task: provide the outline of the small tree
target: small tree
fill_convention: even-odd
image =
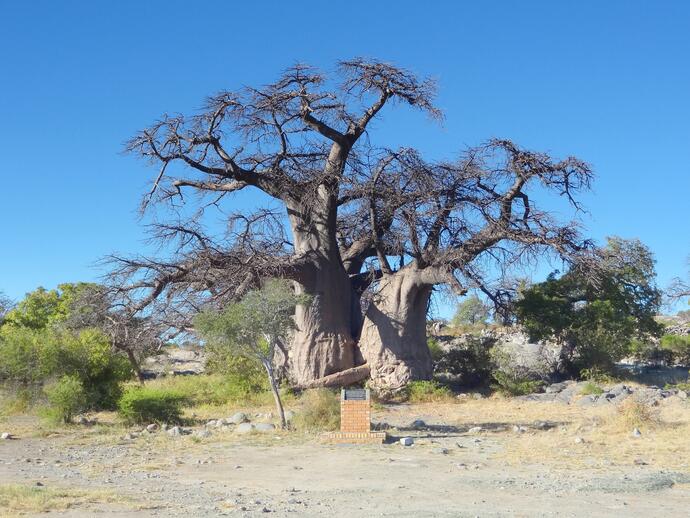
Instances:
[[[6,314],[12,309],[13,305],[12,301],[2,292],[0,292],[0,326],[2,326],[4,322]]]
[[[293,316],[296,306],[307,304],[308,300],[303,296],[297,296],[285,281],[269,280],[261,289],[248,292],[240,301],[231,305],[219,312],[203,312],[195,318],[195,327],[204,339],[213,342],[216,347],[225,347],[233,354],[259,361],[265,370],[274,397],[282,428],[286,427],[285,414],[280,396],[274,364],[274,357],[278,349],[284,350],[289,335],[295,328]]]
[[[483,324],[489,318],[489,308],[478,296],[474,295],[467,298],[458,305],[457,309],[452,321],[454,326]]]
[[[653,256],[647,247],[638,240],[628,240],[615,237],[608,239],[607,246],[597,250],[597,280],[593,283],[589,278],[589,273],[576,268],[559,277],[552,274],[545,282],[536,284],[524,291],[515,308],[518,320],[535,340],[556,337],[563,345],[561,360],[565,368],[575,374],[585,368],[610,369],[613,364],[632,352],[634,338],[644,339],[661,334],[661,327],[654,318],[660,308],[661,294],[654,283],[656,275]]]

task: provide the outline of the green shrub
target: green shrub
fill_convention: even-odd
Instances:
[[[4,325],[0,330],[0,382],[10,385],[27,389],[30,393],[41,394],[40,387],[53,379],[67,375],[78,377],[87,395],[88,409],[114,409],[121,392],[121,383],[131,378],[131,367],[125,357],[113,351],[108,341],[102,333],[90,329],[74,332],[52,328],[37,330]]]
[[[502,371],[495,371],[493,375],[495,382],[494,388],[501,393],[508,396],[520,396],[529,394],[539,392],[545,383],[540,380],[536,380],[521,378],[516,378]]]
[[[179,423],[181,419],[181,408],[186,399],[183,395],[177,392],[146,387],[138,387],[132,386],[127,389],[119,400],[118,407],[119,413],[124,420],[129,423],[144,424],[153,422],[164,423]]]
[[[583,386],[580,391],[580,395],[600,395],[604,393],[604,391],[601,387],[594,383],[588,380]]]
[[[69,423],[75,415],[87,409],[89,405],[88,394],[81,380],[75,375],[64,375],[56,382],[48,386],[44,389],[50,405],[45,414],[53,421],[56,422]]]
[[[665,335],[660,339],[660,344],[662,349],[669,352],[672,356],[673,361],[678,364],[685,365],[690,365],[690,336],[670,335]]]
[[[292,422],[296,429],[309,432],[330,431],[337,430],[340,425],[340,402],[338,394],[331,390],[323,388],[321,389],[315,389],[304,392],[300,399],[300,409],[296,414]]]
[[[454,400],[451,390],[447,387],[440,384],[436,381],[413,381],[407,384],[405,388],[405,395],[407,400],[412,403],[427,403],[449,401]]]
[[[436,362],[443,356],[444,352],[439,343],[438,340],[432,337],[427,337],[427,344],[433,361]]]
[[[445,381],[466,386],[475,386],[484,382],[490,377],[492,366],[490,355],[490,341],[478,336],[464,336],[464,343],[440,354],[434,361],[434,373]]]
[[[608,371],[601,368],[595,367],[583,369],[580,372],[580,378],[587,381],[590,381],[597,384],[611,384],[618,383],[620,380]]]

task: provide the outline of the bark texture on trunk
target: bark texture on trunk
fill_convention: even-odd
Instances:
[[[308,263],[295,285],[298,294],[308,294],[311,298],[311,304],[298,306],[295,313],[296,328],[291,352],[292,376],[298,386],[350,368],[355,365],[355,343],[352,332],[352,290],[350,280],[341,262],[335,237],[335,225],[324,193],[322,200],[325,208],[295,206],[287,209],[291,223],[296,254],[308,259]]]
[[[418,269],[411,263],[399,271],[383,277],[378,291],[367,311],[359,343],[360,349],[370,368],[372,388],[389,391],[399,390],[412,380],[432,379],[433,367],[431,356],[426,341],[426,316],[433,285],[425,281],[423,271]]]

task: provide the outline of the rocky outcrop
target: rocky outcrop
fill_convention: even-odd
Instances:
[[[150,379],[162,376],[197,375],[205,372],[206,364],[206,357],[202,349],[185,349],[177,347],[166,347],[160,354],[146,359],[143,363],[142,370],[144,377]]]

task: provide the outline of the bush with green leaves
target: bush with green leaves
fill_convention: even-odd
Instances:
[[[412,403],[431,403],[446,402],[454,400],[452,391],[447,387],[434,380],[419,380],[409,382],[405,388],[405,396],[408,401]]]
[[[113,351],[110,342],[104,334],[98,330],[89,328],[73,329],[66,325],[74,301],[93,285],[84,283],[59,285],[58,290],[45,290],[40,288],[30,293],[12,309],[6,313],[0,328],[0,383],[28,394],[40,394],[42,385],[63,376],[77,376],[86,394],[87,409],[114,409],[121,392],[121,383],[131,378],[132,369],[125,357]]]
[[[540,391],[544,385],[544,381],[516,377],[501,371],[496,371],[492,374],[495,381],[494,389],[503,394],[509,396],[519,396],[531,394]]]
[[[518,322],[524,326],[534,341],[554,337],[563,344],[562,363],[568,372],[575,375],[584,368],[596,367],[605,370],[612,370],[615,363],[630,354],[634,338],[645,340],[660,334],[661,327],[654,318],[661,304],[661,294],[655,285],[655,262],[650,250],[637,240],[628,240],[615,237],[608,239],[607,246],[597,250],[597,275],[593,278],[589,269],[579,268],[572,269],[560,277],[553,274],[543,283],[536,284],[523,291],[521,299],[514,305]]]
[[[447,382],[466,386],[474,386],[484,383],[490,376],[493,368],[490,351],[493,340],[477,336],[468,335],[463,337],[462,344],[455,345],[447,350],[441,350],[435,358],[433,354],[435,375]]]
[[[259,364],[266,372],[266,379],[273,395],[282,427],[287,427],[280,395],[276,357],[281,356],[285,363],[287,359],[286,343],[295,327],[293,316],[296,306],[311,303],[308,297],[296,295],[289,282],[277,279],[268,279],[260,289],[250,291],[238,302],[230,305],[220,312],[203,312],[195,318],[195,327],[206,342],[216,363],[223,359],[233,365],[237,362],[244,363],[253,369]]]
[[[118,412],[125,421],[132,424],[163,423],[181,423],[182,408],[186,401],[186,397],[179,392],[139,386],[130,386],[125,391],[118,403]]]
[[[80,378],[75,375],[64,375],[55,382],[46,386],[44,389],[50,406],[46,411],[46,415],[55,422],[69,423],[74,416],[88,409],[89,405],[89,395]]]
[[[121,383],[131,378],[132,374],[131,367],[125,358],[113,352],[106,338],[97,331],[89,330],[74,332],[54,328],[38,329],[24,328],[12,326],[4,326],[0,331],[0,381],[11,386],[32,390],[45,384],[51,380],[65,375],[76,376],[84,387],[89,408],[100,409],[114,409],[121,392]]]
[[[457,307],[456,312],[451,321],[451,324],[455,327],[466,326],[485,325],[490,313],[488,305],[481,300],[478,296],[472,295],[463,300]]]
[[[661,349],[668,352],[671,356],[674,363],[687,366],[690,365],[690,335],[683,336],[679,335],[665,335],[661,338],[660,343]]]
[[[557,360],[550,354],[546,347],[542,347],[528,358],[524,357],[519,347],[515,347],[508,344],[497,344],[491,349],[490,354],[493,365],[492,376],[495,382],[494,386],[498,391],[508,395],[523,395],[539,391],[551,377],[556,370]]]

